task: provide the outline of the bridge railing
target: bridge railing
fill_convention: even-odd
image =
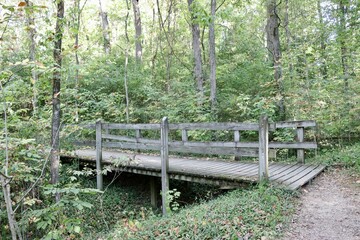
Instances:
[[[96,141],[77,142],[78,145],[92,146],[96,146],[97,152],[98,164],[98,169],[101,169],[102,148],[110,148],[140,150],[150,150],[161,151],[166,144],[168,152],[205,154],[226,155],[231,155],[239,157],[259,157],[259,179],[268,178],[268,163],[269,149],[296,149],[298,162],[304,163],[305,159],[304,149],[316,149],[318,144],[314,141],[304,141],[305,137],[305,129],[311,127],[316,127],[316,121],[293,121],[269,123],[267,117],[263,115],[258,123],[172,123],[150,124],[132,124],[104,123],[99,121],[94,124],[83,125],[84,128],[96,129]],[[195,141],[189,138],[189,131],[200,131],[198,130],[213,131],[222,131],[233,132],[233,141]],[[269,142],[269,132],[285,128],[291,128],[297,133],[293,142],[279,142],[273,141]],[[242,137],[242,133],[247,131],[258,132],[258,141],[243,141]],[[135,131],[132,136],[115,134],[113,130]],[[181,141],[172,139],[170,132],[181,131]],[[165,130],[163,125],[166,125],[167,139],[166,143],[160,139],[160,132]],[[144,131],[156,132],[155,138],[151,138],[143,136]]]

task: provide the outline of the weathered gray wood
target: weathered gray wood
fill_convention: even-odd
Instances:
[[[270,142],[269,144],[269,148],[278,149],[316,149],[317,147],[317,143],[315,142],[303,142],[299,143],[295,142]]]
[[[240,132],[239,130],[235,130],[234,133],[234,142],[236,143],[240,142]],[[235,154],[235,159],[236,161],[240,161],[241,159],[241,157],[240,156],[236,156]]]
[[[214,147],[231,148],[257,148],[259,147],[259,143],[257,142],[190,142],[176,141],[173,141],[169,142],[170,147],[171,146],[178,146],[193,147],[197,147],[210,148]]]
[[[160,145],[160,140],[149,139],[145,138],[141,138],[122,136],[117,135],[103,134],[102,138],[104,139],[108,139],[120,141],[136,143],[145,143],[156,144]]]
[[[169,162],[169,178],[190,181],[221,185],[222,186],[237,185],[241,185],[241,182],[247,181],[254,182],[258,181],[258,163],[229,162],[220,160],[189,159],[177,158],[171,158]],[[103,164],[111,164],[116,159],[126,159],[133,158],[135,161],[125,161],[124,165],[114,168],[116,170],[152,176],[161,177],[161,160],[160,156],[138,154],[134,159],[132,153],[128,153],[115,151],[107,151],[103,150]],[[304,171],[297,171],[299,176],[294,174],[297,169],[302,168],[304,169],[302,164],[294,164],[274,163],[269,165],[269,176],[270,181],[283,182],[278,184],[286,185],[291,184],[287,181],[282,181],[290,177],[294,181],[289,188],[299,188],[304,181],[306,182],[309,176],[316,176],[319,172],[310,172],[304,176]],[[95,164],[96,155],[96,151],[92,149],[76,150],[76,155],[71,158],[79,159],[81,163],[91,164]],[[63,154],[62,161],[66,157]],[[299,180],[294,180],[299,177]]]
[[[275,128],[288,128],[309,127],[316,127],[316,121],[311,120],[308,120],[304,121],[295,121],[277,122],[275,124]]]
[[[169,129],[172,130],[180,130],[184,129],[187,130],[249,130],[258,131],[259,127],[258,128],[258,124],[254,123],[179,123],[177,124],[169,124]]]
[[[161,171],[162,193],[162,210],[163,216],[167,216],[167,211],[169,207],[168,196],[167,196],[169,188],[169,173],[168,175],[169,167],[169,155],[168,157],[169,147],[168,139],[169,127],[168,119],[169,118],[165,117],[162,119],[161,128]]]
[[[325,166],[319,166],[315,168],[314,169],[314,170],[302,178],[294,182],[287,186],[288,189],[295,190],[302,186],[308,182],[323,171],[325,168]]]
[[[96,147],[96,141],[92,140],[88,140],[84,141],[75,141],[72,143],[76,146],[83,146]]]
[[[103,185],[102,166],[102,123],[100,120],[96,122],[96,163],[97,181],[97,189],[102,190],[103,190]]]
[[[297,127],[297,142],[302,143],[304,140],[304,129],[303,127],[299,127],[298,129]],[[299,163],[305,163],[304,153],[304,149],[298,149],[297,152],[297,159]]]
[[[151,201],[151,205],[153,208],[157,208],[157,203],[159,192],[158,188],[157,187],[155,177],[150,177],[150,187]]]
[[[160,144],[146,143],[139,143],[133,142],[135,143],[121,142],[103,142],[103,147],[108,148],[114,148],[127,149],[131,149],[150,150],[159,150],[161,149]]]
[[[183,142],[187,142],[188,140],[188,131],[186,129],[182,129],[182,140]]]
[[[126,124],[108,123],[103,123],[103,129],[115,129],[130,130],[134,130],[138,129],[145,130],[160,130],[160,124]]]
[[[234,148],[214,147],[190,147],[182,145],[176,146],[178,145],[169,145],[169,152],[188,153],[208,154],[221,155],[232,155],[246,157],[246,156],[250,157],[254,157],[258,156],[258,149],[244,148]]]
[[[269,148],[268,131],[268,120],[267,116],[264,115],[260,117],[259,126],[259,181],[267,180],[269,176],[268,165],[268,152]]]

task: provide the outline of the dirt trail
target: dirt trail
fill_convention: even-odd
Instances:
[[[301,190],[300,204],[288,231],[285,234],[284,240],[302,239],[311,240],[360,240],[360,179],[350,175],[342,170],[335,169],[325,172],[318,177],[310,184]]]

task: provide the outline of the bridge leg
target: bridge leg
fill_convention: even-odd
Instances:
[[[156,177],[154,177],[150,176],[150,187],[151,201],[151,205],[154,209],[157,208],[157,203],[158,199],[159,191],[158,187],[156,183]]]
[[[268,137],[269,128],[267,116],[263,115],[260,119],[259,124],[259,181],[263,181],[268,179],[269,178],[268,165],[268,154],[269,150],[268,143],[269,142]]]
[[[162,119],[161,128],[161,174],[162,190],[161,195],[162,193],[162,210],[163,216],[167,216],[167,214],[169,207],[168,196],[167,196],[169,188],[169,177],[168,172],[169,168],[168,147],[168,135],[169,129],[168,120],[167,116]]]
[[[103,184],[102,165],[102,125],[101,121],[97,121],[96,124],[96,164],[97,182],[97,189],[102,191],[103,189]]]
[[[304,142],[304,129],[303,127],[299,127],[298,129],[297,127],[297,142]],[[304,164],[305,162],[304,157],[305,153],[304,155],[304,149],[297,149],[297,158],[298,162]]]

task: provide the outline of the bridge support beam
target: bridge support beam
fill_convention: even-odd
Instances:
[[[268,162],[269,144],[269,140],[268,136],[269,130],[268,117],[264,115],[260,117],[259,126],[259,180],[260,182],[266,180],[264,181],[268,180],[269,176],[268,167]]]
[[[103,184],[102,165],[102,124],[101,120],[100,120],[96,122],[96,164],[97,182],[97,189],[102,191],[103,189]]]
[[[168,138],[169,130],[169,126],[168,119],[169,118],[165,117],[162,119],[161,128],[161,175],[162,189],[161,193],[162,197],[162,210],[163,216],[167,216],[168,211],[170,207],[169,206],[168,196],[169,186],[169,173],[168,175],[169,167],[169,157],[168,155],[169,151],[168,147],[169,142]]]
[[[151,197],[150,195],[151,199],[151,205],[155,210],[157,207],[158,197],[159,193],[159,189],[156,182],[156,177],[150,176],[150,191]]]

